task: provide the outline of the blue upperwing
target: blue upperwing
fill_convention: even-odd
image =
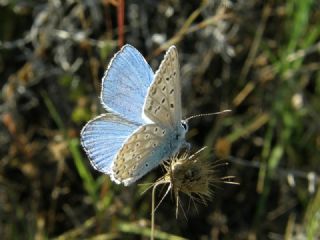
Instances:
[[[114,112],[124,118],[136,123],[141,124],[145,122],[142,117],[143,107],[146,96],[150,85],[154,78],[154,74],[149,65],[139,51],[130,45],[125,45],[114,57],[111,61],[102,80],[101,102],[104,108],[108,111]]]

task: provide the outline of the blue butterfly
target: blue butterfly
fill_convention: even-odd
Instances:
[[[112,59],[102,80],[101,104],[109,113],[103,114],[88,122],[81,131],[81,143],[90,160],[93,167],[97,170],[109,175],[114,182],[128,185],[136,181],[169,157],[178,152],[180,148],[187,144],[185,140],[185,135],[188,129],[187,122],[182,120],[180,74],[177,49],[174,45],[168,49],[160,66],[155,74],[138,50],[129,45],[125,45]]]

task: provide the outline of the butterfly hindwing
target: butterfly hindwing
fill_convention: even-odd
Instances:
[[[153,72],[149,65],[139,51],[130,45],[125,45],[119,52],[115,54],[108,67],[102,80],[101,101],[104,108],[108,111],[114,112],[124,118],[143,125],[144,121],[142,118],[142,110],[145,98],[149,87],[154,77]]]
[[[129,137],[118,153],[112,168],[113,172],[113,177],[115,181],[122,182],[126,185],[136,181],[148,172],[160,164],[164,160],[169,158],[169,156],[177,151],[179,143],[175,139],[174,132],[168,130],[161,127],[156,124],[148,124],[140,127]]]
[[[87,123],[83,128],[81,132],[81,143],[90,160],[91,165],[97,170],[107,174],[111,174],[112,172],[111,166],[115,157],[117,153],[121,148],[126,139],[138,128],[138,126],[122,118],[111,113],[107,113],[99,116],[92,120]]]
[[[151,85],[148,91],[144,106],[144,115],[149,119],[166,127],[173,127],[180,123],[182,117],[181,108],[181,94],[180,77],[180,73],[177,50],[175,46],[170,47],[165,55],[164,59],[160,65],[159,70],[156,72],[154,81]]]

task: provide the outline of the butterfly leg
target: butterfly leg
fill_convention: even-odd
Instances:
[[[188,153],[191,149],[191,144],[187,142],[184,142],[181,147],[181,148],[185,148]]]

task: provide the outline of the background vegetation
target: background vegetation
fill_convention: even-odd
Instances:
[[[112,183],[108,177],[93,170],[79,143],[79,131],[88,120],[104,111],[99,103],[100,82],[109,60],[123,43],[130,43],[142,52],[155,71],[158,67],[164,52],[173,43],[179,48],[183,90],[183,105],[185,116],[232,108],[232,113],[223,116],[193,119],[190,123],[189,140],[195,149],[205,145],[215,150],[216,159],[227,159],[231,163],[227,169],[221,169],[222,174],[236,176],[240,186],[219,185],[212,200],[206,206],[189,204],[188,198],[182,198],[187,219],[182,214],[175,219],[175,202],[168,196],[156,212],[156,236],[161,239],[320,239],[320,193],[319,189],[320,155],[320,6],[318,0],[259,1],[255,0],[237,1],[121,0],[69,1],[53,0],[46,1],[0,0],[0,7],[0,198],[0,237],[7,239],[149,239],[151,192],[141,195],[141,185],[126,187]],[[154,181],[162,173],[160,167],[138,183]]]

